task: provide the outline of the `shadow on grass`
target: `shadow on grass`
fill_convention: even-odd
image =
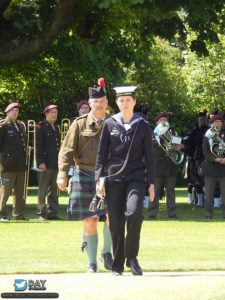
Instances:
[[[158,215],[155,220],[149,220],[148,217],[148,213],[146,208],[144,208],[144,219],[147,221],[153,222],[158,221],[171,221],[180,222],[184,221],[199,222],[207,222],[205,223],[214,222],[218,222],[225,221],[225,220],[222,216],[222,210],[220,209],[214,209],[213,214],[213,219],[209,220],[205,218],[204,212],[204,208],[195,206],[196,205],[189,205],[186,203],[178,203],[176,204],[177,208],[177,214],[179,218],[180,219],[171,219],[167,216],[166,203],[165,201],[160,201],[160,203]]]

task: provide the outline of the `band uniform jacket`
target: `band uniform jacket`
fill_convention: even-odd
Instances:
[[[51,125],[47,120],[39,122],[36,126],[36,149],[37,147],[36,156],[37,164],[38,166],[43,163],[45,163],[46,167],[47,168],[58,169],[58,156],[60,148],[60,130],[59,126],[55,124]]]
[[[93,117],[92,112],[88,113],[75,119],[71,125],[67,134],[63,142],[59,155],[59,167],[58,178],[64,178],[68,177],[68,172],[71,165],[75,164],[81,168],[91,170],[89,171],[94,171],[98,146],[102,128],[102,126],[99,126]],[[105,114],[105,119],[109,118],[109,114]],[[86,148],[83,150],[84,146]]]
[[[0,121],[0,141],[1,171],[22,171],[26,170],[26,135],[24,123],[18,120],[13,122],[7,117]]]
[[[116,176],[112,176],[107,179],[110,181],[117,181],[121,182],[124,180],[130,180],[145,181],[145,169],[146,173],[147,184],[154,184],[154,169],[152,147],[152,131],[149,123],[135,114],[131,122],[131,128],[127,131],[124,127],[119,113],[109,118],[104,124],[101,138],[98,152],[95,170],[95,180],[97,180],[101,177],[106,175],[113,175],[122,168],[133,136],[138,122],[139,121],[137,130],[135,134],[128,160],[126,166],[122,172]]]
[[[153,148],[154,162],[155,166],[154,167],[155,171],[155,175],[156,177],[167,176],[176,176],[177,174],[177,168],[176,164],[172,161],[162,148],[161,149],[153,134]]]
[[[209,141],[207,137],[205,135],[203,138],[203,153],[205,157],[205,160],[203,164],[203,175],[207,176],[225,177],[225,165],[215,162],[216,157],[211,153],[210,148]],[[225,131],[223,128],[220,132],[220,137],[225,143]]]

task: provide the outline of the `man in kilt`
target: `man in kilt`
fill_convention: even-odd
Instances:
[[[106,114],[106,109],[108,102],[106,94],[104,79],[102,78],[98,80],[99,86],[89,87],[89,103],[91,110],[88,114],[78,117],[71,125],[59,153],[59,169],[57,182],[60,190],[65,190],[68,179],[68,170],[74,161],[76,168],[72,177],[71,190],[67,212],[69,220],[84,220],[84,226],[82,250],[86,250],[88,258],[88,272],[93,273],[97,273],[97,250],[98,240],[97,227],[99,216],[107,214],[106,206],[101,210],[97,210],[94,212],[89,211],[89,207],[95,194],[95,180],[94,176],[95,164],[100,136],[102,129],[102,122],[110,116]],[[103,231],[104,242],[101,259],[104,263],[104,268],[111,271],[112,263],[111,247],[112,243],[109,227],[108,214],[106,218]]]

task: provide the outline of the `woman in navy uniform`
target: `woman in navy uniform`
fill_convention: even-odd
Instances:
[[[1,168],[1,176],[9,181],[4,185],[0,185],[0,220],[3,222],[8,221],[7,216],[7,209],[6,204],[9,197],[14,188],[13,199],[13,212],[12,210],[13,219],[18,220],[24,220],[25,203],[24,194],[24,185],[26,165],[26,138],[25,127],[24,123],[18,120],[17,119],[19,112],[19,103],[10,103],[5,110],[7,117],[3,120],[0,121],[0,140]]]
[[[104,193],[104,188],[100,188],[99,183],[99,179],[105,175],[109,176],[106,183],[106,196],[108,207],[110,230],[112,235],[114,259],[112,267],[113,275],[122,275],[125,259],[127,259],[126,264],[132,271],[133,275],[142,275],[142,271],[137,259],[139,248],[140,233],[143,219],[142,211],[145,192],[145,169],[149,187],[150,201],[154,200],[154,177],[152,147],[152,131],[148,123],[132,111],[136,103],[133,93],[136,87],[119,87],[115,88],[117,95],[116,102],[120,110],[118,114],[111,116],[104,124],[99,146],[96,164],[95,178],[96,180],[96,189],[98,194]],[[128,159],[127,164],[125,163],[127,154],[133,137],[134,137]],[[127,233],[125,238],[125,223],[127,220]]]

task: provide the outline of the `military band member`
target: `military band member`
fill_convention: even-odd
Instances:
[[[99,216],[107,214],[106,208],[95,212],[89,211],[89,206],[95,194],[95,188],[94,171],[98,145],[102,127],[102,122],[110,116],[106,114],[107,101],[104,79],[99,79],[99,86],[89,87],[89,103],[91,110],[89,113],[78,118],[72,123],[59,153],[59,170],[57,182],[60,189],[64,191],[68,180],[68,170],[74,160],[76,164],[75,172],[72,178],[70,198],[67,213],[69,220],[84,220],[83,240],[82,249],[86,251],[88,258],[88,272],[93,273],[97,273],[97,254],[98,238],[97,227]],[[112,266],[111,243],[112,243],[109,228],[108,214],[104,225],[103,234],[104,241],[101,258],[104,262],[104,267],[109,271]]]
[[[219,181],[217,180],[215,188],[214,197],[214,208],[220,208],[221,204],[220,193]],[[214,108],[210,111],[209,122],[211,118],[215,115],[220,114],[218,109],[216,108]],[[224,116],[223,118],[223,124],[224,122]]]
[[[185,145],[185,154],[187,155],[188,165],[187,169],[188,189],[188,204],[194,203],[194,200],[192,196],[192,190],[194,189],[197,197],[196,202],[197,206],[203,207],[203,193],[204,179],[201,173],[202,163],[204,160],[204,156],[202,150],[203,137],[208,128],[209,129],[207,115],[206,117],[207,110],[203,110],[205,111],[199,113],[198,117],[198,121],[196,125],[187,135],[183,140]]]
[[[99,186],[99,181],[100,177],[109,176],[106,183],[106,196],[108,207],[110,227],[113,243],[113,249],[114,259],[112,267],[113,275],[117,276],[122,275],[125,259],[127,267],[130,267],[133,275],[142,275],[142,270],[137,259],[139,248],[140,234],[143,218],[142,212],[146,186],[145,183],[145,168],[147,171],[147,180],[150,196],[150,202],[154,197],[154,177],[152,147],[152,132],[148,122],[133,112],[136,101],[133,94],[136,87],[119,87],[115,88],[117,95],[116,102],[120,110],[118,114],[111,116],[104,124],[97,157],[95,175],[97,190],[98,193],[105,192]],[[127,232],[125,237],[125,222],[127,222]],[[130,153],[128,151],[131,143]],[[129,153],[129,157],[127,160],[127,153]]]
[[[42,221],[46,219],[51,220],[59,220],[58,213],[58,203],[57,186],[56,182],[58,170],[58,155],[60,147],[60,130],[59,126],[55,123],[57,119],[58,111],[58,107],[52,104],[47,106],[44,111],[46,119],[40,122],[36,125],[36,143],[37,149],[36,156],[38,168],[43,172],[38,172],[38,181],[39,185],[38,194],[38,209],[37,213],[38,219]],[[46,203],[46,195],[47,197],[47,206]]]
[[[89,105],[87,100],[85,99],[81,100],[80,100],[77,105],[77,107],[78,115],[81,116],[89,113],[91,109]],[[77,118],[75,117],[73,117],[70,119],[71,123]]]
[[[161,148],[155,139],[153,139],[153,151],[155,167],[155,197],[153,202],[149,203],[149,210],[148,208],[149,219],[155,219],[158,214],[159,205],[160,191],[163,184],[166,191],[166,197],[167,213],[169,218],[173,219],[177,219],[177,212],[175,198],[175,190],[177,171],[177,167],[175,163],[171,159]],[[156,115],[155,119],[156,125],[158,125],[163,122],[168,122],[168,115],[165,111]],[[184,145],[180,144],[175,146],[175,150],[177,151],[182,149]]]
[[[215,157],[212,153],[210,149],[210,145],[209,140],[205,135],[203,141],[203,152],[205,159],[203,166],[203,173],[205,177],[205,201],[204,205],[205,217],[208,219],[212,219],[213,215],[214,193],[217,180],[218,178],[219,182],[221,195],[221,206],[222,210],[223,218],[225,218],[225,157],[221,158]],[[223,120],[222,115],[216,113],[210,120],[211,126],[216,126],[219,133],[220,138],[225,142],[225,131],[222,126],[223,126]],[[223,145],[222,148],[223,150]]]
[[[26,165],[26,139],[25,126],[22,122],[17,119],[19,112],[19,103],[11,103],[6,107],[5,111],[6,115],[7,115],[5,119],[0,121],[0,135],[1,173],[1,177],[9,180],[4,185],[0,185],[0,220],[3,222],[8,221],[7,214],[7,201],[13,189],[13,206],[12,215],[14,220],[25,220],[24,215],[25,208],[24,189],[24,185]]]

